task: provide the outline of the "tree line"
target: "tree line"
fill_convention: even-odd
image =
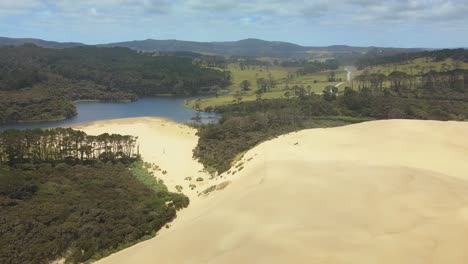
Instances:
[[[19,131],[20,130],[8,130],[0,133],[0,165],[14,166],[18,164],[31,163],[35,164],[40,163],[50,163],[55,164],[63,162],[74,164],[78,163],[83,164],[92,163],[96,161],[109,162],[119,162],[128,163],[134,161],[139,158],[139,152],[137,142],[137,138],[133,136],[113,134],[106,133],[101,135],[95,136],[88,135],[82,131],[74,130],[70,128],[56,128],[52,129],[44,130],[39,129]]]
[[[358,90],[365,89],[369,89],[374,93],[381,93],[379,94],[390,93],[399,96],[419,98],[461,100],[468,100],[465,95],[468,91],[468,70],[455,69],[450,71],[443,71],[439,72],[433,71],[419,75],[413,75],[400,71],[394,71],[387,75],[380,73],[373,73],[365,72],[355,77],[353,81],[353,88]]]

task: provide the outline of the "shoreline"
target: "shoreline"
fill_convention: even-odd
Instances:
[[[69,125],[63,127],[68,127],[76,129],[79,129],[98,125],[101,127],[107,125],[120,125],[129,124],[136,123],[134,122],[140,123],[144,121],[161,121],[178,125],[183,125],[188,126],[184,123],[179,123],[173,120],[167,118],[155,116],[145,116],[141,117],[137,117],[117,118],[93,121],[81,123]]]
[[[0,127],[3,126],[25,125],[31,124],[31,125],[44,123],[49,123],[63,121],[70,119],[78,115],[76,114],[70,117],[63,117],[63,116],[51,119],[37,120],[27,120],[29,121],[20,120],[15,123],[10,123],[0,124]]]
[[[78,100],[72,101],[73,104],[80,103],[92,102],[103,103],[129,103],[134,102],[139,100],[140,99],[132,100],[128,99],[114,100],[108,100],[90,99],[81,99],[83,100]]]
[[[159,117],[169,119],[175,122],[186,123],[192,123],[197,111],[186,107],[185,102],[192,97],[180,97],[168,96],[160,97],[146,97],[134,102],[97,101],[91,100],[77,102],[74,106],[76,110],[75,114],[67,117],[63,116],[46,119],[36,120],[23,120],[19,122],[9,122],[0,125],[0,130],[14,129],[23,130],[40,128],[44,129],[56,127],[73,126],[86,122],[101,121],[123,118],[154,117]],[[209,112],[201,112],[202,122],[207,123],[216,122],[219,115]]]

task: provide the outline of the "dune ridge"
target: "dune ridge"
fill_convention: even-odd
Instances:
[[[195,198],[195,202],[180,214],[172,226],[156,237],[103,259],[96,263],[328,263],[332,264],[357,263],[406,263],[410,264],[451,263],[466,263],[468,232],[468,123],[406,120],[386,120],[369,122],[343,127],[305,130],[285,135],[259,145],[245,154],[239,165],[233,168],[230,175],[224,174],[222,179],[233,181],[225,190],[215,192],[204,198]],[[128,131],[136,135],[145,132],[144,127],[160,121],[144,119],[129,121]],[[84,128],[88,131],[126,132],[126,125],[110,122],[99,128]],[[143,146],[150,145],[159,134],[140,136]],[[143,159],[151,158],[152,153],[142,149]],[[189,149],[195,142],[188,140],[182,151]],[[186,162],[198,168],[197,162],[187,158]],[[148,134],[164,132],[148,130]],[[191,140],[196,140],[196,136],[189,133]]]

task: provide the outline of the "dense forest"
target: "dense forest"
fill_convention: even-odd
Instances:
[[[157,231],[175,218],[177,210],[188,206],[189,200],[184,195],[169,192],[163,183],[155,178],[147,169],[146,165],[138,161],[138,151],[134,137],[118,135],[89,136],[82,132],[69,129],[54,129],[50,130],[16,131],[5,131],[0,134],[0,212],[0,263],[10,264],[17,263],[50,263],[55,260],[64,259],[71,263],[80,263],[104,256],[142,240],[154,236]]]
[[[359,122],[375,119],[421,119],[444,120],[465,120],[468,116],[468,103],[463,101],[457,101],[403,97],[393,92],[382,92],[365,87],[355,91],[348,86],[341,96],[336,96],[337,91],[325,89],[323,95],[308,93],[303,89],[293,89],[294,94],[291,98],[251,101],[218,107],[214,110],[223,113],[223,117],[218,124],[200,125],[198,134],[200,138],[193,155],[207,167],[211,167],[221,173],[230,169],[232,163],[238,155],[267,139],[286,133],[308,128],[339,126]]]
[[[139,97],[163,94],[185,95],[211,92],[229,84],[230,80],[229,73],[196,65],[193,57],[187,56],[144,54],[124,48],[101,48],[90,46],[77,47],[64,49],[49,49],[41,48],[31,44],[20,46],[8,46],[0,47],[0,110],[0,123],[8,123],[26,121],[36,121],[67,118],[75,114],[74,107],[70,105],[70,101],[77,100],[102,100],[106,101],[125,100],[135,100]],[[44,109],[46,103],[49,107]],[[27,110],[23,105],[29,106]],[[46,96],[40,94],[45,92]]]

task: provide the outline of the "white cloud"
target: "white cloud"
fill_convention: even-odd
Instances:
[[[1,0],[0,3],[0,17],[3,16],[9,16],[20,15],[31,11],[36,8],[41,7],[42,5],[41,1],[37,0],[5,0],[7,1]]]
[[[203,15],[213,17],[224,17],[229,20],[233,18],[237,20],[247,17],[272,17],[302,19],[308,20],[313,19],[333,21],[337,23],[348,23],[352,20],[356,23],[363,23],[388,21],[392,22],[411,21],[423,21],[429,23],[445,20],[456,21],[467,21],[468,1],[464,0],[389,0],[385,1],[365,0],[317,0],[313,1],[303,0],[218,0],[214,1],[200,0],[82,0],[21,0],[7,1],[1,0],[0,5],[0,15],[11,16],[31,11],[40,7],[51,9],[57,16],[70,17],[90,15],[117,19],[130,19],[143,16],[149,17],[154,16],[168,15],[196,16]]]
[[[462,39],[460,31],[468,32],[468,0],[388,0],[384,1],[374,0],[0,0],[0,29],[12,36],[22,29],[28,36],[32,32],[45,32],[46,37],[49,32],[59,32],[62,39],[73,38],[78,41],[84,39],[93,42],[124,40],[144,37],[161,38],[201,39],[210,40],[219,38],[234,39],[245,37],[262,37],[270,39],[290,39],[294,33],[302,41],[324,38],[327,42],[326,34],[341,41],[365,38],[373,39],[380,32],[412,29],[414,33],[429,32],[453,31],[453,37]],[[17,18],[17,23],[2,23],[6,18]],[[396,41],[391,35],[382,33],[384,40],[388,36],[391,41]],[[20,16],[27,14],[27,20]]]
[[[468,8],[468,2],[461,0],[394,0],[393,1],[379,2],[376,4],[367,6],[363,5],[359,7],[353,17],[354,21],[379,22],[419,22],[431,24],[440,22],[441,21],[467,21],[466,13]]]
[[[282,1],[280,0],[240,0],[236,1],[228,0],[208,1],[200,0],[188,0],[186,1],[187,8],[201,12],[212,13],[217,13],[221,15],[224,13],[230,13],[239,15],[246,14],[262,14],[267,15],[290,16],[302,16],[303,10],[315,7],[321,9],[328,1],[321,0],[311,3],[307,1],[299,0]]]
[[[73,0],[58,0],[56,1],[49,1],[49,5],[56,8],[60,11],[69,12],[77,11],[85,9],[95,8],[111,14],[114,13],[140,14],[141,13],[165,13],[169,11],[171,7],[171,0],[101,0],[97,1],[91,0],[83,0],[79,1]]]

